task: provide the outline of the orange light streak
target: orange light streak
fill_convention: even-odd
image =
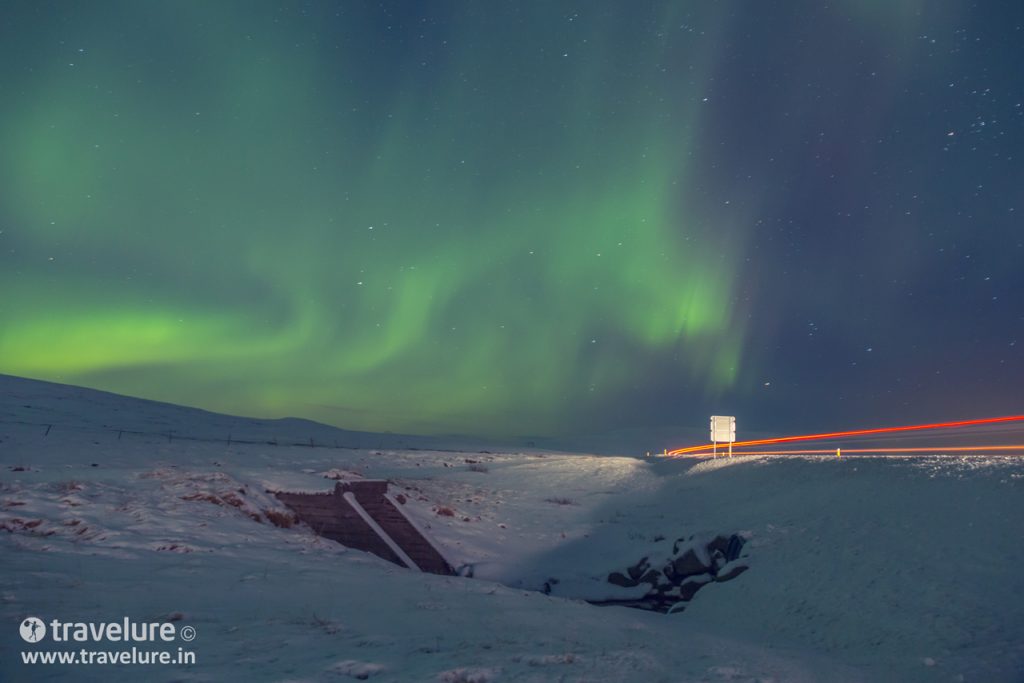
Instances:
[[[1024,451],[1024,444],[1019,445],[983,446],[954,447],[876,448],[842,448],[843,455],[849,453],[925,453],[942,454],[952,452],[1012,451]],[[814,450],[757,451],[734,451],[733,456],[765,456],[822,454],[835,455],[835,450],[830,449]],[[696,457],[704,457],[712,454],[710,452],[699,452],[687,454]]]
[[[814,441],[872,434],[880,434],[934,429],[944,429],[980,425],[1024,421],[1024,415],[1010,416],[967,420],[919,425],[866,429],[827,433],[745,441],[732,443],[734,448],[804,441]],[[670,451],[665,455],[674,456],[698,452],[714,448],[713,444],[694,446]]]

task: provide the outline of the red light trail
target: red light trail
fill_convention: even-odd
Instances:
[[[783,437],[736,442],[732,444],[734,448],[806,441],[815,441],[848,437],[913,431],[958,428],[962,427],[1024,421],[1024,415],[1008,416],[916,425],[855,430],[817,434]],[[677,456],[687,454],[699,454],[713,449],[715,444],[707,444],[668,451],[665,455],[670,456]],[[942,450],[955,450],[950,448],[944,449],[930,448],[929,451]],[[886,451],[898,451],[898,449],[886,449]]]
[[[1019,445],[983,446],[934,447],[894,448],[841,448],[842,455],[860,453],[896,454],[901,453],[918,453],[941,454],[955,452],[975,453],[980,452],[1001,452],[1024,451],[1024,444]],[[734,451],[733,456],[766,456],[789,455],[835,455],[836,449],[821,449],[817,450],[744,451]],[[706,456],[710,454],[702,452],[694,455]]]

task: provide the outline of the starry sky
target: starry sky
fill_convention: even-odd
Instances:
[[[493,436],[592,434],[608,430],[704,427],[709,414],[736,414],[742,429],[805,431],[1018,413],[1024,405],[1024,9],[1020,2],[837,0],[830,2],[505,2],[15,1],[0,11],[0,372],[79,385],[243,415],[304,417],[352,429]]]

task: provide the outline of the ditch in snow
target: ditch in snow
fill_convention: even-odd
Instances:
[[[333,491],[315,494],[279,492],[273,493],[317,534],[352,548],[365,551],[405,568],[445,575],[458,575],[472,579],[473,567],[466,565],[456,568],[444,558],[442,550],[414,520],[402,510],[405,500],[403,495],[391,496],[386,480],[338,481]],[[619,597],[586,600],[592,604],[623,606],[669,613],[683,610],[701,588],[712,583],[729,581],[741,575],[749,566],[743,553],[744,539],[737,533],[675,539],[670,554],[657,561],[646,555],[620,571],[614,570],[607,575],[607,583],[618,588]],[[546,580],[540,592],[551,595],[560,582],[556,576]]]

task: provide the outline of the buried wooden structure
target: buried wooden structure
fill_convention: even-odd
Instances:
[[[420,527],[401,509],[401,505],[387,492],[388,482],[383,480],[338,481],[333,491],[318,494],[279,492],[273,494],[318,534],[351,548],[365,551],[396,564],[413,570],[445,575],[455,574],[452,566]]]

